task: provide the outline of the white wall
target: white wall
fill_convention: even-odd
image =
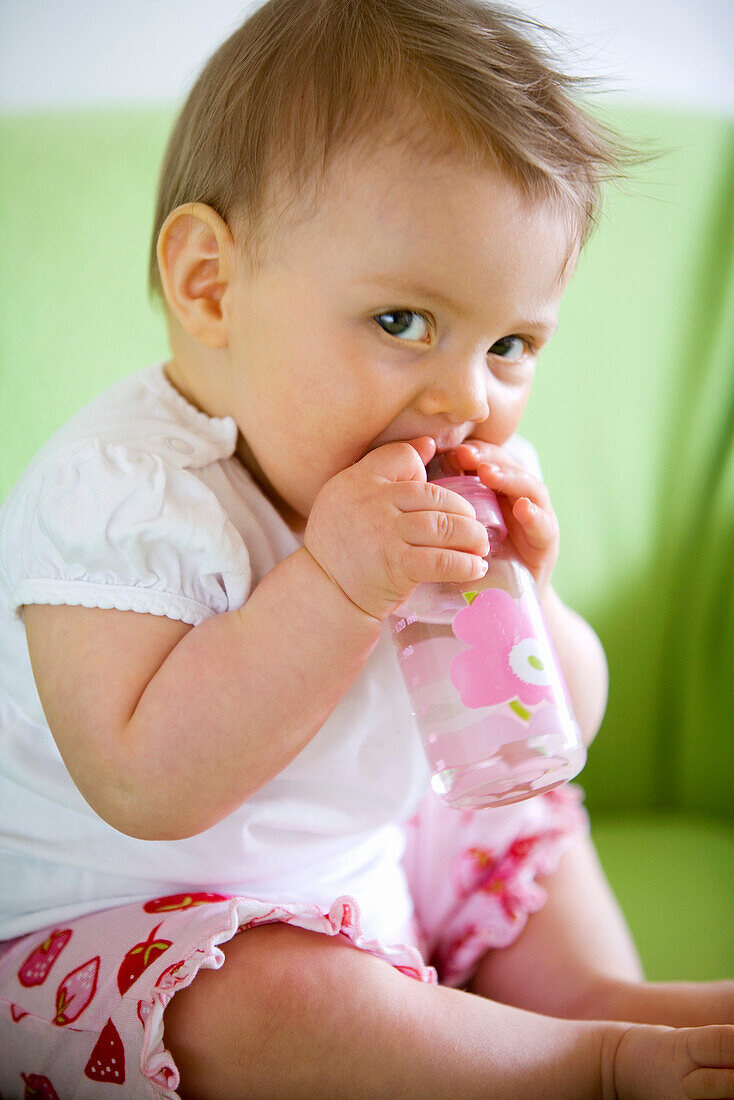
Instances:
[[[259,4],[256,0],[151,0],[0,0],[0,111],[96,104],[180,103],[208,54]],[[675,106],[701,107],[734,116],[734,0],[529,0],[519,9],[567,34],[572,46],[568,58],[572,72],[601,76],[610,93]]]

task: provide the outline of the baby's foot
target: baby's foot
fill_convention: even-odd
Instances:
[[[716,1024],[693,1028],[673,1028],[651,1025],[633,1025],[623,1034],[614,1058],[614,1080],[617,1100],[712,1100],[716,1098],[734,1098],[734,1025]]]

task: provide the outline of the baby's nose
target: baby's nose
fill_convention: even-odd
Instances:
[[[453,424],[480,423],[487,419],[490,411],[487,390],[487,374],[488,370],[485,356],[479,364],[475,358],[464,363],[449,365],[445,370],[437,372],[426,387],[420,398],[420,411],[429,416],[442,415]]]

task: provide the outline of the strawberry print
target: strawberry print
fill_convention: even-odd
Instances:
[[[266,913],[258,917],[253,918],[245,923],[239,926],[238,931],[244,931],[263,924],[274,923],[278,918],[274,915],[280,911],[276,908],[272,908]]]
[[[342,931],[354,929],[354,915],[352,907],[348,902],[342,902]]]
[[[198,905],[227,900],[231,900],[228,896],[212,893],[199,892],[199,893],[178,894],[154,899],[144,904],[143,908],[145,912],[156,913],[188,908]]]
[[[144,1028],[150,1013],[152,1007],[150,1003],[140,999],[137,1004],[137,1015],[143,1028]]]
[[[58,988],[56,996],[56,1015],[53,1022],[56,1026],[64,1026],[77,1019],[93,998],[96,991],[100,961],[101,957],[97,956],[80,966],[65,976]]]
[[[151,931],[147,940],[137,944],[128,951],[118,971],[117,980],[119,992],[123,995],[131,986],[156,959],[171,946],[171,941],[153,939],[160,926],[160,923]]]
[[[99,1037],[85,1068],[84,1074],[88,1079],[99,1082],[121,1084],[125,1083],[125,1066],[124,1049],[119,1034],[112,1022],[109,1018]]]
[[[61,931],[55,930],[28,956],[18,972],[19,981],[25,988],[43,984],[56,959],[72,936],[72,929],[68,929]]]
[[[518,883],[498,876],[481,887],[483,893],[496,895],[507,920],[511,922],[516,922],[524,911],[523,896]]]
[[[467,924],[451,941],[444,945],[439,944],[435,951],[432,963],[441,971],[446,970],[456,955],[460,953],[469,940],[475,936],[477,932],[477,926],[474,924]]]
[[[179,960],[162,972],[155,984],[156,988],[163,985],[171,986],[176,977],[176,973],[184,964],[186,960]]]
[[[469,896],[491,872],[495,862],[495,853],[490,849],[475,846],[464,850],[455,858],[451,868],[451,876],[454,890],[457,897],[463,899]]]
[[[21,1073],[20,1075],[25,1083],[25,1088],[23,1100],[29,1100],[37,1098],[43,1098],[43,1100],[59,1100],[58,1096],[51,1082],[47,1077],[35,1074],[27,1074]]]
[[[418,980],[422,980],[421,972],[416,967],[405,966],[393,964],[393,968],[410,977]]]
[[[508,851],[509,856],[519,860],[525,859],[536,845],[544,839],[543,835],[530,835],[516,839],[510,847]]]
[[[21,1008],[21,1007],[11,1003],[11,1015],[14,1022],[18,1022],[25,1016],[30,1014]]]

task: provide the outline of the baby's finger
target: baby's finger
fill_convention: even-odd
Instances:
[[[430,582],[464,583],[478,580],[486,574],[488,565],[486,559],[478,555],[446,548],[405,545],[402,557],[404,570],[413,583]]]
[[[409,481],[399,481],[390,487],[390,498],[393,504],[404,512],[435,510],[476,519],[476,511],[470,502],[452,490],[431,482]]]
[[[482,482],[490,488],[502,493],[511,499],[513,503],[521,497],[527,497],[531,502],[546,512],[551,509],[550,495],[545,484],[522,467],[513,465],[499,465],[494,463],[480,462],[477,470],[477,474]]]
[[[413,546],[445,547],[476,554],[484,558],[489,551],[489,542],[486,529],[480,522],[467,516],[435,510],[426,511],[405,511],[399,516],[397,531],[400,537],[407,543]]]
[[[532,546],[538,549],[547,547],[552,543],[555,536],[555,524],[552,517],[526,497],[519,497],[512,506],[512,514],[522,526],[526,537]]]
[[[516,468],[527,472],[527,467],[516,459],[510,452],[501,446],[474,439],[470,440],[458,446],[452,456],[465,472],[474,471],[483,463],[499,466],[501,468]]]

